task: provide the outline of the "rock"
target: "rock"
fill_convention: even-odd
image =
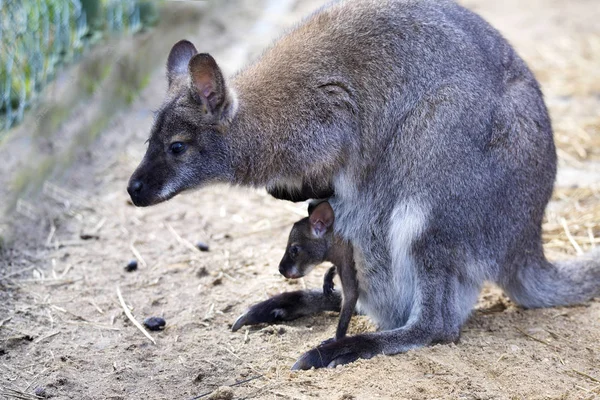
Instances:
[[[42,387],[36,387],[34,390],[34,395],[41,398],[46,398],[50,397],[46,391],[46,389]]]
[[[209,245],[203,242],[199,241],[196,243],[196,247],[201,251],[204,252],[208,252],[209,250]]]
[[[166,325],[166,320],[160,317],[149,317],[144,320],[143,323],[147,329],[148,328],[151,331],[158,331],[163,330]]]
[[[137,260],[132,260],[126,265],[125,270],[127,272],[131,272],[136,271],[138,267],[138,263]]]

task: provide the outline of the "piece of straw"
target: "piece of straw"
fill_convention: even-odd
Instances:
[[[167,223],[166,226],[167,228],[177,241],[182,245],[186,247],[195,253],[199,253],[200,251],[197,247],[187,240],[181,237],[170,224]]]
[[[143,268],[147,267],[147,264],[135,246],[133,240],[130,244],[130,249],[134,255],[138,260],[142,266]]]
[[[561,218],[561,223],[568,239],[575,249],[578,255],[579,254],[580,255],[584,253],[580,246],[579,245],[575,240],[571,234],[567,225],[565,218]]]
[[[156,345],[156,341],[154,339],[144,328],[134,317],[131,313],[131,312],[127,306],[123,298],[119,287],[117,286],[116,291],[117,289],[117,294],[121,305],[126,315],[131,322],[150,340]]]

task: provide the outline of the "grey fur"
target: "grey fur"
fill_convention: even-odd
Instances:
[[[318,347],[300,358],[294,368],[331,366],[382,353],[393,354],[438,341],[455,341],[485,279],[499,283],[512,299],[528,308],[582,302],[600,293],[600,263],[596,252],[587,259],[552,265],[544,258],[540,227],[556,174],[556,155],[551,125],[539,86],[530,70],[501,35],[477,15],[448,0],[349,0],[335,2],[317,12],[274,44],[256,63],[241,71],[217,97],[225,100],[212,110],[190,85],[191,78],[174,74],[169,93],[151,137],[148,155],[131,179],[130,190],[134,204],[149,206],[186,189],[218,181],[255,186],[269,186],[279,197],[297,199],[334,191],[331,203],[336,213],[336,233],[353,244],[360,291],[359,303],[378,323],[383,331],[344,338]],[[303,315],[330,307],[305,301],[325,302],[324,296],[300,295],[304,309],[287,315]],[[185,135],[190,147],[181,158],[166,153],[174,135]],[[272,303],[254,305],[256,315],[267,315]],[[175,187],[161,198],[162,187],[168,184]]]

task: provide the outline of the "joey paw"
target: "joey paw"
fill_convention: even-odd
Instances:
[[[323,285],[323,291],[324,295],[329,296],[333,293],[334,289],[334,282],[332,281],[330,282],[325,282]]]

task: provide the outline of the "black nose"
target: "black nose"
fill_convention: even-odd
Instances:
[[[131,182],[127,190],[128,190],[128,192],[131,196],[139,194],[143,186],[142,182],[138,180],[134,180],[136,181]]]
[[[289,273],[288,268],[285,267],[280,265],[279,270],[280,274],[287,278],[289,278]]]

